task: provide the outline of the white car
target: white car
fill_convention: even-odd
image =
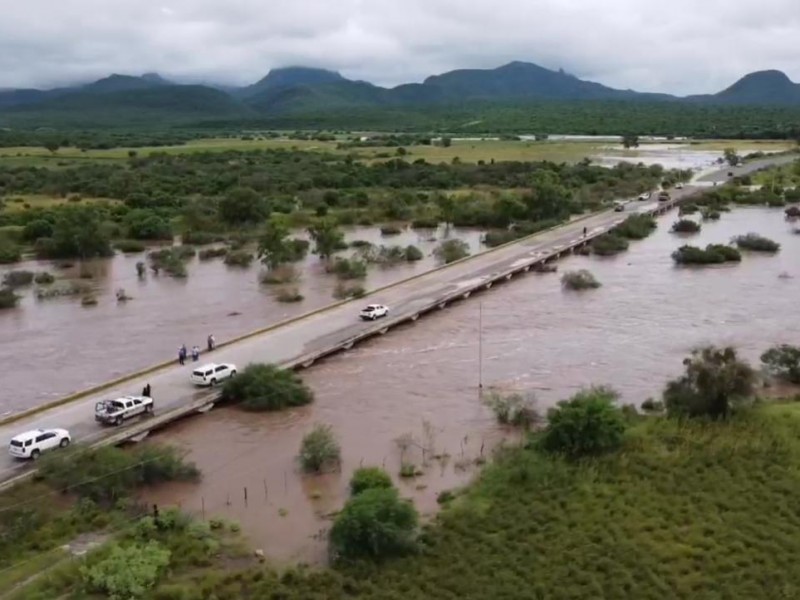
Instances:
[[[201,386],[213,386],[227,379],[234,377],[237,373],[237,369],[236,365],[227,363],[221,364],[209,363],[193,370],[190,376],[191,383]]]
[[[125,396],[112,400],[106,400],[95,403],[95,417],[96,421],[106,424],[121,425],[124,420],[146,413],[152,413],[154,409],[154,402],[152,398],[144,396]]]
[[[378,304],[370,304],[363,309],[360,313],[361,319],[366,320],[375,320],[379,318],[388,316],[390,310],[386,306]]]
[[[638,200],[641,201],[645,201],[651,198],[651,192],[645,192],[638,196]]]
[[[675,184],[675,189],[682,189],[684,188],[684,184],[680,182],[679,182]]]
[[[37,459],[44,452],[54,449],[67,447],[71,441],[71,437],[68,431],[64,429],[37,429],[22,433],[11,439],[9,446],[9,452],[13,457],[25,459]]]

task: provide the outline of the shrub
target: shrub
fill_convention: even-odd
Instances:
[[[699,208],[696,203],[682,203],[679,208],[679,216],[688,215],[698,212]]]
[[[629,215],[621,224],[614,228],[613,232],[621,237],[634,240],[640,240],[649,236],[657,227],[657,222],[653,216],[642,214],[637,215]]]
[[[677,233],[698,233],[701,229],[701,225],[697,222],[691,219],[680,219],[673,224],[671,231]]]
[[[128,212],[124,219],[127,233],[130,238],[138,240],[172,240],[173,236],[170,223],[151,209],[141,208],[137,208]]]
[[[333,296],[335,299],[342,300],[350,298],[360,298],[366,295],[366,290],[362,285],[356,284],[347,284],[339,281],[334,289]]]
[[[774,241],[755,233],[748,233],[748,234],[735,237],[733,241],[739,248],[752,251],[774,253],[780,251],[780,244],[775,242]]]
[[[761,355],[761,360],[769,374],[774,376],[796,384],[800,384],[800,347],[783,344],[771,348]]]
[[[726,418],[734,408],[750,398],[753,394],[756,377],[752,368],[745,362],[738,359],[735,349],[728,347],[720,350],[712,345],[692,352],[691,356],[682,361],[687,370],[683,376],[668,383],[664,392],[664,400],[668,415],[682,417],[710,417],[714,419]]]
[[[371,242],[364,240],[354,240],[348,245],[352,248],[357,249],[370,248],[374,246]]]
[[[707,220],[719,220],[721,216],[720,212],[718,210],[709,208],[703,208],[701,211],[701,215],[702,219]]]
[[[278,302],[287,303],[293,303],[302,301],[304,297],[299,291],[297,287],[287,287],[279,289],[275,294],[275,297]]]
[[[265,271],[261,274],[260,279],[261,283],[269,285],[274,284],[283,284],[293,282],[298,280],[299,276],[295,268],[291,265],[281,265],[281,266],[271,269]]]
[[[229,250],[224,247],[218,247],[216,248],[207,248],[199,251],[198,256],[199,260],[204,261],[212,260],[213,259],[227,256]]]
[[[21,261],[20,260],[22,255],[20,247],[7,241],[0,241],[0,264],[9,264]]]
[[[348,258],[336,257],[333,262],[328,265],[327,270],[335,274],[338,278],[343,280],[362,279],[366,277],[367,273],[367,263],[363,260],[354,257]]]
[[[539,421],[540,417],[538,413],[535,409],[535,399],[532,395],[526,396],[519,394],[502,395],[496,392],[492,392],[485,398],[484,402],[494,413],[498,423],[505,425],[511,425],[521,427],[527,429],[531,427]]]
[[[313,392],[304,383],[299,375],[292,370],[282,369],[272,364],[250,364],[242,372],[227,380],[222,390],[221,399],[229,401],[239,403],[247,410],[256,411],[272,411],[309,404],[313,401]]]
[[[51,284],[55,282],[55,277],[47,271],[37,272],[34,278],[34,283],[41,285],[47,285]]]
[[[17,304],[20,298],[14,291],[12,288],[6,287],[0,287],[0,309],[7,309],[16,307]]]
[[[350,489],[351,497],[369,489],[377,489],[392,488],[393,484],[390,475],[384,470],[378,467],[363,467],[356,470],[353,474],[350,481]]]
[[[245,268],[249,267],[252,263],[254,259],[254,255],[247,251],[240,250],[236,251],[231,251],[225,254],[224,265]]]
[[[404,257],[407,262],[413,262],[421,260],[424,258],[423,252],[417,247],[413,245],[408,245],[404,251]]]
[[[316,424],[310,432],[303,437],[298,457],[303,470],[307,472],[320,472],[328,467],[340,464],[341,453],[339,444],[329,425]]]
[[[395,225],[385,225],[380,227],[381,235],[385,236],[398,235],[402,233],[402,229]]]
[[[2,281],[2,285],[9,288],[20,287],[31,284],[34,279],[35,274],[31,271],[23,270],[12,270],[5,274]]]
[[[572,458],[577,458],[609,452],[617,449],[621,446],[625,430],[625,421],[621,411],[615,404],[618,395],[612,390],[604,387],[595,387],[580,392],[567,401],[560,401],[557,407],[548,411],[548,424],[541,437],[541,447],[547,451],[562,454]]]
[[[485,234],[482,241],[487,247],[493,248],[513,241],[520,238],[520,234],[515,230],[507,229],[505,230],[500,230],[490,231]]]
[[[222,234],[203,231],[197,231],[189,230],[182,234],[181,239],[183,244],[199,245],[206,245],[225,241],[225,236]]]
[[[28,242],[34,242],[40,238],[48,238],[53,236],[53,224],[49,220],[43,219],[36,219],[25,225],[22,234],[22,239]]]
[[[437,229],[439,225],[439,219],[435,217],[418,217],[413,220],[411,226],[416,229]]]
[[[149,445],[128,451],[112,446],[106,446],[90,451],[75,447],[55,453],[44,455],[39,464],[38,476],[54,489],[67,490],[83,498],[87,498],[97,503],[110,504],[129,495],[139,486],[174,480],[196,480],[201,474],[192,463],[185,463],[175,447]]]
[[[134,599],[148,596],[170,563],[171,552],[156,541],[150,541],[145,544],[131,544],[123,546],[117,543],[112,544],[107,554],[97,563],[80,566],[81,576],[87,588],[92,592],[104,594],[113,599]]]
[[[597,237],[592,240],[591,245],[592,251],[596,254],[602,256],[608,256],[617,254],[628,249],[629,243],[626,239],[614,233],[607,233]]]
[[[583,269],[576,271],[572,271],[565,273],[562,277],[562,286],[567,289],[572,290],[583,290],[600,288],[601,284],[588,270]]]
[[[414,550],[415,546],[414,537],[418,521],[418,513],[412,504],[400,498],[396,488],[379,488],[367,490],[351,498],[337,517],[330,531],[330,549],[334,558],[348,560],[365,558],[379,561],[387,558],[404,555]]]
[[[438,260],[445,264],[448,264],[464,258],[470,255],[469,247],[467,243],[461,240],[455,239],[446,240],[434,249],[434,254]]]
[[[114,243],[114,247],[118,250],[124,253],[137,253],[144,252],[146,248],[145,244],[138,240],[118,240]]]
[[[719,264],[726,262],[737,262],[741,260],[741,255],[738,250],[732,247],[719,244],[709,244],[705,250],[694,246],[684,245],[672,253],[672,258],[677,264],[684,265],[696,265]]]
[[[787,218],[796,218],[800,217],[800,206],[791,206],[785,209],[785,213]]]
[[[303,239],[293,238],[286,241],[286,253],[287,261],[292,262],[297,262],[302,260],[307,256],[310,246],[310,242]]]
[[[651,398],[648,398],[642,403],[641,407],[644,412],[653,413],[662,412],[664,409],[664,403],[660,401],[656,401]]]

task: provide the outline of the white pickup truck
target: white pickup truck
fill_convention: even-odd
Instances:
[[[106,424],[121,425],[124,420],[146,413],[149,414],[153,412],[154,407],[154,403],[152,398],[144,396],[125,396],[112,400],[104,400],[95,404],[95,420],[101,423]]]

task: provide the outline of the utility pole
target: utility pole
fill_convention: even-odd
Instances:
[[[482,364],[483,360],[482,345],[482,302],[479,302],[479,316],[478,347],[479,355],[478,359],[479,365],[479,390],[483,388],[482,379]]]

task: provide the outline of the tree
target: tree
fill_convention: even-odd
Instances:
[[[394,487],[391,478],[386,471],[378,467],[363,467],[356,470],[352,476],[350,482],[350,492],[353,497],[369,489],[380,489]]]
[[[132,210],[126,215],[124,220],[127,228],[127,234],[129,238],[140,240],[171,240],[173,236],[171,227],[169,222],[150,209],[141,208]]]
[[[45,143],[44,147],[49,151],[54,154],[57,152],[60,147],[60,145],[57,141],[53,140],[50,140]]]
[[[418,521],[418,514],[413,504],[400,498],[396,488],[391,487],[368,489],[352,497],[346,504],[335,520],[330,532],[330,550],[335,559],[358,559],[363,558],[379,560],[408,553],[414,549],[414,536]]]
[[[639,146],[639,137],[634,134],[627,134],[622,137],[622,143],[625,149],[636,148]]]
[[[796,384],[800,384],[800,347],[792,346],[787,344],[783,344],[771,348],[761,355],[761,361],[769,373],[774,376]]]
[[[668,415],[682,417],[709,417],[713,419],[726,419],[732,410],[739,404],[752,396],[756,378],[754,370],[745,362],[738,359],[735,349],[731,347],[720,349],[713,346],[709,346],[695,351],[683,361],[686,371],[683,376],[668,383],[663,394]]]
[[[724,160],[729,166],[734,167],[740,164],[741,160],[739,156],[734,148],[726,148],[723,152]]]
[[[438,194],[435,201],[440,213],[441,219],[448,225],[452,223],[455,217],[456,201],[452,195],[447,193]]]
[[[268,221],[263,231],[259,241],[258,256],[262,263],[270,269],[274,269],[283,264],[291,260],[292,254],[288,239],[289,230],[284,224],[273,221]]]
[[[543,449],[573,458],[595,455],[615,450],[621,446],[625,430],[625,421],[622,412],[615,404],[618,396],[612,389],[604,387],[594,387],[577,393],[570,400],[559,402],[557,406],[548,412],[548,424],[542,435],[541,442]]]
[[[218,209],[220,218],[225,222],[232,225],[240,225],[259,222],[265,218],[269,213],[267,204],[261,196],[253,189],[240,187],[234,189],[220,201]]]
[[[114,543],[106,556],[97,563],[81,566],[80,570],[82,578],[90,590],[108,595],[112,599],[125,599],[140,598],[148,595],[170,563],[171,552],[156,541],[150,541],[145,544],[133,544],[124,546]]]
[[[313,392],[294,371],[267,364],[250,364],[243,371],[227,381],[222,390],[222,399],[232,402],[242,403],[243,408],[254,411],[273,411],[290,407],[306,405],[313,401]]]
[[[51,237],[53,233],[53,225],[49,220],[40,218],[29,222],[25,226],[22,233],[22,236],[25,241],[34,242],[38,239]]]
[[[303,470],[307,472],[320,472],[325,468],[339,463],[341,454],[340,447],[330,426],[318,424],[302,439],[299,459]]]
[[[316,224],[307,229],[315,245],[314,253],[320,256],[321,259],[328,259],[337,251],[346,247],[344,240],[344,235],[337,225],[335,221],[331,219],[319,219]]]
[[[44,251],[48,258],[73,258],[86,259],[98,257],[109,256],[113,253],[107,234],[103,231],[101,217],[97,210],[91,207],[75,206],[71,206],[60,209],[53,225],[52,237],[44,246]]]
[[[449,137],[442,137],[441,139],[441,143],[442,147],[450,147],[452,144],[452,139]]]

